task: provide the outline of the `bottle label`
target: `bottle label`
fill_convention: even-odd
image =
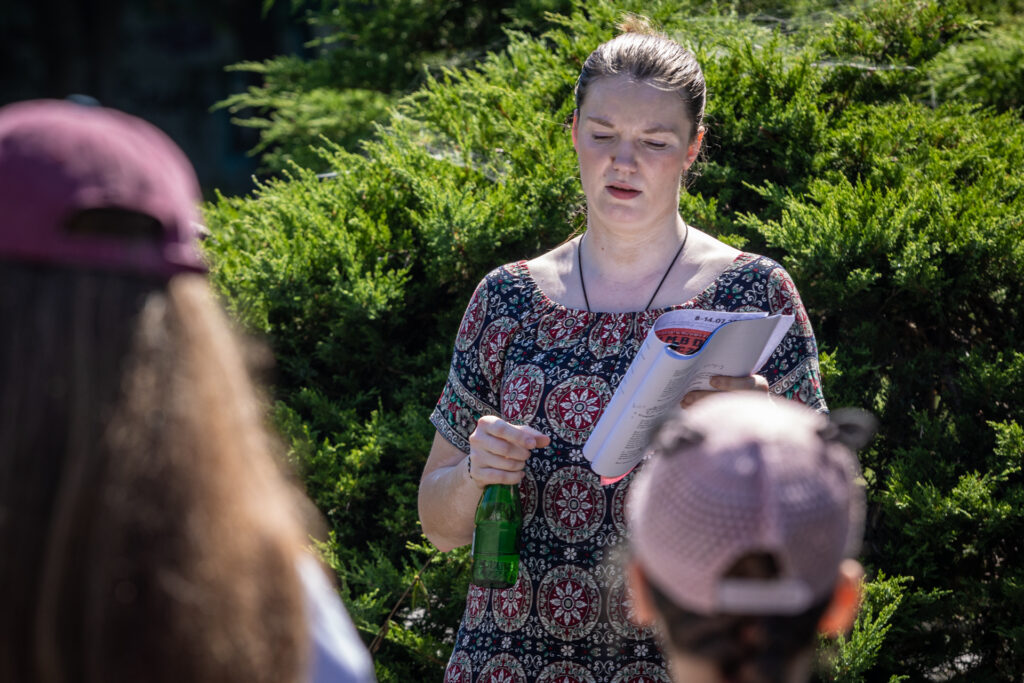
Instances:
[[[513,522],[501,521],[483,521],[476,525],[473,538],[472,554],[476,556],[519,555],[519,525]]]

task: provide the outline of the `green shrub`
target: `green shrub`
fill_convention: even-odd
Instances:
[[[821,54],[821,63],[828,71],[825,89],[833,94],[836,104],[843,106],[850,101],[869,102],[884,102],[916,90],[924,78],[922,67],[951,43],[979,28],[981,24],[966,11],[962,0],[875,0],[850,16],[839,17],[825,32],[816,45]]]
[[[927,94],[939,102],[970,102],[993,107],[999,110],[1022,109],[1024,101],[1021,85],[1024,81],[1024,21],[1017,20],[990,30],[972,40],[951,47],[936,57],[928,67]]]
[[[381,681],[435,680],[448,655],[467,585],[465,552],[437,556],[419,573],[429,553],[422,549],[416,514],[416,488],[434,430],[426,419],[445,379],[453,332],[476,281],[497,263],[531,253],[564,237],[575,225],[579,191],[561,94],[571,87],[571,69],[553,70],[556,61],[546,44],[516,34],[508,50],[489,59],[480,72],[443,73],[399,106],[383,134],[357,155],[335,146],[322,151],[323,164],[338,176],[322,181],[311,170],[295,169],[259,186],[251,198],[221,198],[206,211],[212,234],[207,242],[214,278],[234,314],[248,327],[264,334],[277,359],[276,415],[310,495],[326,516],[333,533],[324,546],[357,623],[370,643],[386,624],[375,654]]]
[[[892,627],[891,620],[903,601],[903,591],[907,581],[906,577],[888,578],[880,572],[876,580],[864,585],[863,601],[851,633],[839,637],[834,644],[823,640],[821,647],[828,656],[824,658],[829,664],[829,677],[837,683],[856,683],[865,679],[886,641],[886,636]],[[894,675],[889,678],[889,683],[897,683],[907,676]]]
[[[771,211],[771,204],[749,189],[749,185],[780,184],[799,192],[812,174],[815,149],[820,145],[828,117],[821,107],[820,74],[811,64],[811,55],[804,51],[793,51],[776,33],[759,42],[746,38],[707,48],[702,62],[709,85],[707,155],[709,160],[703,167],[693,186],[694,191],[716,198],[723,218],[746,211]]]
[[[228,68],[259,75],[261,83],[216,103],[215,108],[227,108],[235,117],[233,123],[260,130],[260,141],[250,154],[261,155],[262,170],[279,173],[293,162],[305,167],[321,168],[320,159],[308,148],[323,136],[353,152],[400,95],[423,83],[425,69],[435,73],[445,68],[467,66],[490,50],[500,49],[506,42],[505,30],[512,28],[539,34],[545,12],[568,8],[568,0],[518,0],[487,4],[456,0],[394,0],[384,3],[367,3],[360,0],[331,0],[305,5],[299,0],[292,3],[294,9],[303,9],[303,16],[316,38],[307,45],[316,55],[307,61],[293,56],[278,57],[261,62],[244,62]]]
[[[469,294],[481,276],[500,263],[537,254],[563,240],[583,223],[582,201],[568,129],[573,82],[588,51],[611,36],[623,10],[644,11],[699,54],[709,81],[709,159],[681,203],[687,220],[782,260],[797,281],[819,337],[825,394],[831,406],[857,405],[873,409],[881,418],[880,436],[862,455],[871,506],[863,560],[871,575],[865,609],[852,635],[827,649],[826,676],[842,681],[1017,681],[1024,677],[1019,609],[1022,587],[1024,404],[1024,273],[1024,128],[1017,111],[995,112],[999,95],[979,80],[971,101],[930,106],[921,79],[960,88],[951,65],[974,49],[973,24],[961,5],[903,1],[868,5],[833,21],[811,2],[780,11],[787,25],[776,29],[745,11],[768,12],[762,4],[591,1],[550,19],[543,37],[511,30],[506,47],[467,69],[434,68],[415,92],[398,100],[355,154],[338,144],[321,144],[308,168],[293,166],[246,197],[221,197],[206,209],[213,279],[237,319],[266,338],[277,360],[274,415],[309,492],[332,529],[321,550],[341,580],[343,596],[373,653],[381,681],[438,680],[451,647],[467,584],[465,551],[438,554],[422,539],[416,517],[416,486],[434,431],[426,419],[445,380],[454,334]],[[880,59],[914,68],[890,80],[861,72],[844,82],[836,68],[822,66],[822,50],[837,58]],[[986,75],[1018,68],[1000,47],[987,56]],[[280,138],[280,150],[310,143],[298,125]],[[321,82],[323,103],[349,96]],[[321,122],[342,131],[344,114]],[[324,168],[337,174],[323,181],[314,172]]]
[[[394,98],[374,90],[354,89],[341,90],[323,87],[310,90],[283,91],[271,96],[260,88],[252,87],[246,92],[233,95],[219,103],[233,114],[251,110],[248,116],[236,116],[231,120],[237,125],[260,130],[260,142],[250,151],[250,155],[260,155],[264,170],[282,171],[292,163],[305,168],[322,168],[322,159],[316,150],[325,138],[349,149],[356,149],[359,142],[372,134],[374,122],[383,117]],[[251,65],[243,64],[236,67],[254,70]],[[261,70],[267,65],[258,65]]]
[[[1006,559],[1021,555],[1024,518],[1020,444],[1008,435],[1019,434],[1024,360],[1018,352],[1024,306],[1024,180],[1015,170],[1024,160],[1024,128],[1017,117],[976,112],[962,106],[934,109],[908,103],[883,107],[861,107],[849,110],[819,159],[825,175],[811,182],[803,195],[763,189],[784,206],[780,220],[766,221],[747,215],[744,220],[787,256],[784,260],[812,311],[823,349],[832,357],[839,380],[832,386],[832,402],[872,407],[881,419],[880,437],[862,459],[873,478],[867,561],[887,574],[907,577],[906,601],[891,619],[896,647],[881,649],[875,673],[908,673],[915,681],[939,673],[951,680],[1018,680],[1024,673],[1018,653],[1024,644],[1005,596],[1019,592],[1024,572]]]
[[[969,12],[982,18],[987,20],[1004,21],[1024,11],[1024,0],[964,0],[965,6]]]

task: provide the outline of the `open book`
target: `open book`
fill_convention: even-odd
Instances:
[[[628,472],[643,458],[653,432],[667,413],[678,405],[684,395],[693,390],[711,389],[709,378],[716,375],[748,376],[763,366],[788,331],[794,320],[794,316],[759,312],[725,312],[684,309],[665,313],[657,319],[584,446],[583,452],[595,473],[608,478],[618,477]]]

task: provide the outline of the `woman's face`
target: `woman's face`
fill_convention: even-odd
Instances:
[[[595,221],[613,228],[635,230],[662,225],[669,221],[674,227],[678,208],[679,190],[682,176],[699,153],[701,134],[690,141],[691,124],[679,95],[624,76],[612,76],[593,81],[574,119],[573,138],[579,161],[582,185],[587,200],[589,220],[592,226]]]

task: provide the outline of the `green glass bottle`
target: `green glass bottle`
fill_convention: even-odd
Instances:
[[[518,486],[493,484],[486,487],[481,497],[475,516],[475,528],[473,537],[471,582],[481,587],[504,589],[512,587],[518,578],[520,541],[522,525],[522,514]]]

